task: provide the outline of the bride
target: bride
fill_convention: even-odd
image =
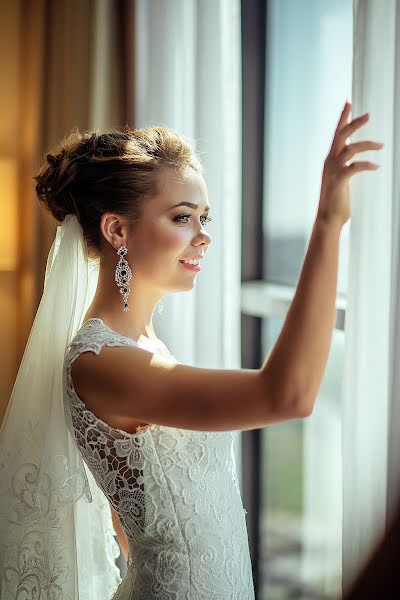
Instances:
[[[221,370],[189,367],[178,362],[155,333],[151,319],[164,294],[192,290],[212,239],[207,230],[210,208],[202,168],[194,149],[183,136],[165,127],[88,134],[73,132],[50,154],[35,179],[38,197],[60,224],[47,264],[43,294],[1,430],[0,545],[1,599],[21,598],[148,599],[254,599],[254,592],[246,524],[232,449],[234,431],[252,429],[311,414],[326,363],[334,321],[338,246],[341,228],[350,217],[348,183],[352,174],[377,167],[368,162],[346,163],[358,152],[382,147],[373,141],[347,145],[345,140],[368,120],[366,115],[348,123],[351,106],[345,103],[324,168],[318,212],[298,288],[280,336],[272,352],[260,369]],[[116,566],[115,534],[127,559],[127,571],[122,581]],[[29,436],[20,435],[22,421]]]

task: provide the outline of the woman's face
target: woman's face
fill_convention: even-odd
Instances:
[[[206,185],[202,175],[191,169],[178,173],[170,168],[160,177],[160,193],[144,202],[140,219],[134,227],[127,244],[128,252],[135,276],[165,292],[183,291],[192,289],[196,276],[200,270],[203,257],[212,239],[206,229],[208,218],[208,198]],[[199,267],[190,268],[180,262],[191,257],[199,257]]]

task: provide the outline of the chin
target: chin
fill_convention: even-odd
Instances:
[[[192,280],[187,280],[171,287],[168,291],[168,293],[175,292],[180,292],[189,291],[193,289],[195,285],[195,278],[190,279]]]

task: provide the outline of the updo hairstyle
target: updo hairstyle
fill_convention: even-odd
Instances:
[[[127,218],[132,225],[138,221],[144,201],[149,197],[159,193],[160,175],[170,167],[181,173],[189,167],[203,175],[203,168],[193,145],[181,134],[166,127],[153,127],[131,130],[126,126],[123,131],[111,129],[104,133],[86,131],[81,132],[76,128],[47,154],[45,163],[41,166],[38,175],[34,177],[37,183],[35,188],[39,201],[43,202],[56,220],[62,222],[67,214],[72,213],[76,215],[82,227],[89,257],[96,258],[103,253],[104,238],[100,229],[101,216],[106,212],[114,212]]]

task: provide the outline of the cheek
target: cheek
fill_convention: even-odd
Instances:
[[[187,227],[180,227],[175,224],[170,225],[154,227],[152,233],[151,240],[152,238],[152,245],[154,249],[160,257],[164,254],[174,253],[175,254],[180,254],[187,245],[190,238],[189,232]]]

